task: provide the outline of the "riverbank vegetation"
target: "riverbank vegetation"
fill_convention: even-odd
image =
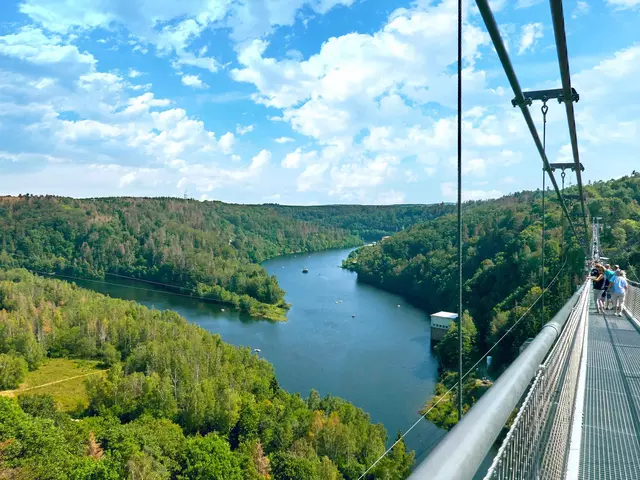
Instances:
[[[230,305],[257,318],[283,321],[287,306],[283,292],[274,276],[270,276],[258,263],[276,255],[358,245],[362,243],[360,238],[342,229],[320,226],[286,217],[266,208],[170,198],[127,198],[73,199],[60,196],[26,196],[0,198],[0,264],[84,278],[103,279],[109,275],[121,275],[158,283],[171,290],[200,296]]]
[[[450,205],[410,206],[353,206],[291,207],[275,205],[239,205],[172,198],[115,198],[73,199],[64,197],[23,195],[16,197],[0,197],[0,267],[23,267],[39,272],[55,273],[80,278],[100,279],[123,276],[155,283],[156,287],[196,296],[227,304],[254,317],[277,321],[284,320],[288,305],[275,277],[270,275],[258,264],[272,256],[362,245],[363,238],[378,237],[402,229],[418,221],[436,217],[451,210]]]
[[[87,406],[78,405],[73,418],[59,410],[52,395],[39,395],[29,391],[14,398],[0,397],[0,474],[9,478],[68,479],[120,479],[124,478],[249,480],[272,479],[356,479],[385,451],[386,431],[381,424],[372,425],[367,414],[342,399],[329,396],[322,398],[313,390],[307,398],[280,389],[271,365],[247,349],[224,344],[220,337],[186,321],[175,312],[151,310],[134,302],[113,299],[66,282],[34,276],[23,269],[0,270],[0,353],[34,372],[56,359],[97,362],[108,372],[86,377]],[[408,453],[401,441],[365,478],[406,478],[413,460],[413,453]]]
[[[518,193],[495,200],[465,203],[463,210],[463,307],[467,312],[463,327],[465,366],[470,368],[477,358],[505,334],[540,296],[541,251],[541,191]],[[344,262],[344,266],[357,272],[360,280],[406,296],[430,312],[442,310],[457,312],[457,250],[455,241],[457,228],[455,215],[446,215],[411,227],[375,245],[358,249]],[[565,267],[545,295],[544,316],[538,303],[524,321],[517,325],[491,353],[493,360],[489,374],[496,377],[519,353],[520,348],[528,338],[532,338],[562,305],[583,278],[584,253],[570,237],[568,227],[564,227],[560,207],[553,194],[547,195],[545,262],[546,284],[550,282],[566,261]],[[640,271],[640,174],[585,186],[590,216],[602,216],[607,225],[601,237],[607,254],[630,271]],[[453,326],[435,350],[441,369],[440,383],[435,390],[437,398],[457,382],[457,329]],[[455,392],[439,403],[428,417],[442,428],[450,428],[457,420]],[[465,409],[474,403],[483,389],[478,390],[475,375],[484,375],[485,368],[470,377],[463,387]],[[580,207],[577,201],[569,206],[577,216]],[[568,192],[577,193],[575,187]]]

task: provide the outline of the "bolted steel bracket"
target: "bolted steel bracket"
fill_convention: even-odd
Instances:
[[[558,103],[564,103],[564,98],[563,89],[550,89],[546,90],[523,92],[523,98],[515,98],[511,100],[513,107],[526,105],[531,107],[533,101],[540,100],[544,102],[554,98],[558,100]],[[576,90],[572,87],[572,102],[579,102],[579,95]]]

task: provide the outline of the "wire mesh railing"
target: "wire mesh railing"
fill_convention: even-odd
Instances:
[[[590,282],[585,282],[578,301],[572,310],[565,326],[552,350],[541,365],[493,462],[486,475],[485,480],[560,478],[564,476],[569,449],[576,390],[582,352],[582,340],[588,314]]]
[[[626,312],[637,320],[640,321],[640,283],[634,282],[627,280],[628,284],[628,288],[624,298],[624,304]]]

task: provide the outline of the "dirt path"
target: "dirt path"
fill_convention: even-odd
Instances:
[[[97,371],[91,372],[84,374],[78,375],[71,377],[50,382],[43,384],[27,388],[19,388],[14,390],[10,390],[0,391],[0,396],[14,397],[15,395],[32,390],[45,387],[56,384],[61,383],[80,378],[102,373],[105,371],[103,370],[99,370]]]

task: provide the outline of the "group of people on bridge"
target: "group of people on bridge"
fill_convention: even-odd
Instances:
[[[612,270],[609,264],[602,265],[600,262],[595,262],[590,273],[590,278],[593,284],[594,299],[598,313],[604,313],[604,309],[609,310],[613,308],[615,316],[622,316],[622,309],[624,305],[624,300],[628,287],[625,271],[621,270],[618,264]]]

